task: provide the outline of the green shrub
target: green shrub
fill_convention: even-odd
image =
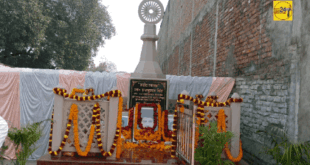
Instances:
[[[260,130],[256,132],[258,133],[262,133],[266,135],[271,137],[269,141],[271,145],[271,147],[264,147],[265,149],[265,153],[272,156],[276,160],[277,164],[288,165],[304,165],[308,164],[309,165],[310,155],[310,141],[301,143],[294,143],[289,140],[284,130],[274,126],[270,126],[265,129],[269,131],[264,131]],[[306,161],[306,156],[308,159],[308,161]]]
[[[221,133],[217,133],[217,123],[215,122],[210,122],[211,128],[205,126],[201,126],[199,127],[199,131],[202,136],[198,139],[203,139],[203,145],[198,147],[194,156],[195,160],[199,162],[202,165],[220,165],[224,164],[225,165],[230,164],[234,164],[232,161],[228,160],[223,160],[221,159],[221,155],[224,149],[226,142],[227,142],[233,137],[233,133],[229,131]]]
[[[21,165],[25,165],[27,160],[32,153],[39,147],[34,144],[41,138],[42,134],[42,130],[40,129],[40,125],[43,121],[40,122],[34,123],[33,124],[29,124],[25,127],[20,129],[14,128],[10,128],[8,132],[8,136],[14,143],[16,147],[16,151],[17,151],[20,145],[22,146],[22,150],[20,152],[16,152],[17,162],[17,164]]]

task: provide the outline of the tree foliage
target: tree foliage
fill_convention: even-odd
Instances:
[[[106,39],[110,39],[115,33],[115,28],[105,6],[101,4],[101,0],[0,0],[0,61],[5,64],[17,67],[46,68],[56,68],[79,70],[83,70],[88,68],[92,57],[95,57],[99,47],[104,45]]]
[[[91,61],[91,63],[88,69],[88,71],[90,71],[97,72],[95,71],[102,72],[115,72],[117,71],[117,67],[116,66],[113,62],[109,61],[102,61],[98,64],[100,65],[96,67],[93,61]]]

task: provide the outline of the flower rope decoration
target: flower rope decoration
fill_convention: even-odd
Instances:
[[[199,99],[195,99],[192,97],[187,95],[179,94],[177,99],[181,101],[182,99],[189,100],[195,103],[195,104],[210,107],[208,106],[213,107],[224,107],[229,106],[231,102],[243,102],[243,99],[242,98],[238,99],[229,98],[226,102],[218,102],[214,99],[218,98],[218,96],[208,96],[206,100],[206,102],[202,101]]]
[[[177,111],[178,113],[177,106],[178,106],[176,103],[174,114],[173,130],[172,136],[172,140],[171,153],[171,158],[176,158],[176,153],[177,137],[177,125],[178,119],[178,115]]]
[[[121,143],[122,141],[120,137],[121,127],[121,123],[123,99],[121,96],[121,92],[119,90],[115,90],[99,95],[95,95],[86,97],[82,97],[70,94],[70,95],[65,92],[68,92],[64,89],[58,88],[54,88],[53,90],[55,94],[61,95],[62,96],[66,98],[68,97],[79,101],[94,100],[102,98],[106,96],[110,97],[119,97],[118,113],[117,126],[116,133],[114,139],[114,141],[109,152],[105,152],[102,147],[100,128],[100,108],[98,103],[95,104],[93,110],[93,117],[92,125],[96,125],[96,138],[98,142],[98,146],[103,156],[107,157],[112,155],[114,151],[116,146],[117,146],[117,150],[119,150],[116,155],[117,159],[118,158],[120,157],[121,149]],[[68,138],[69,132],[71,127],[71,123],[75,112],[71,107],[66,130],[63,141],[62,142],[58,150],[53,152],[51,147],[52,145],[53,122],[52,122],[51,123],[51,128],[49,140],[49,146],[48,150],[51,155],[53,156],[57,156],[62,150]],[[81,151],[82,155],[85,155],[84,152]],[[52,121],[53,121],[53,115],[55,114],[52,114]],[[86,152],[89,147],[87,148],[86,146]]]
[[[195,95],[196,99],[202,99],[203,97],[203,95],[201,94],[197,94]]]
[[[156,149],[160,151],[166,150],[170,150],[171,149],[171,145],[165,145],[163,141],[162,142],[156,143],[151,142],[147,143],[142,143],[138,144],[131,142],[127,142],[124,144],[124,148],[127,149],[132,149],[140,147],[141,148],[149,148]]]
[[[157,119],[158,115],[157,110],[157,105],[154,103],[150,104],[139,104],[138,107],[138,124],[141,129],[151,129],[153,132],[157,126]],[[148,127],[144,128],[142,122],[141,111],[142,107],[153,107],[154,113],[154,124],[152,128]]]
[[[225,148],[224,149],[225,153],[229,160],[230,160],[236,163],[236,162],[240,162],[241,158],[242,159],[243,156],[242,143],[240,138],[239,147],[239,153],[238,157],[234,158],[231,154],[231,153],[228,147],[228,141],[225,145]],[[218,114],[218,122],[217,120],[218,126],[217,126],[218,128],[218,132],[226,132],[226,125],[225,118],[225,114],[223,109],[221,109]]]
[[[66,90],[64,89],[58,88],[54,88],[53,91],[56,94],[62,96],[66,98],[68,98],[68,97],[75,100],[80,101],[95,100],[103,98],[106,96],[108,96],[108,101],[111,95],[111,97],[120,97],[121,95],[121,94],[120,90],[114,90],[107,92],[104,94],[88,96],[84,96],[82,97],[75,95],[66,93]]]
[[[94,89],[92,88],[88,88],[90,89],[85,89],[85,95],[88,95],[90,91],[91,93],[92,91],[92,95],[94,95]]]
[[[53,118],[54,114],[52,114],[51,130],[50,132],[49,143],[48,151],[50,155],[51,154],[53,156],[57,156],[62,150],[65,144],[68,137],[71,126],[72,118],[72,113],[70,110],[70,112],[67,125],[66,131],[64,137],[58,150],[56,151],[52,151],[52,141],[53,125]]]
[[[164,110],[166,111],[163,111],[161,123],[162,134],[164,141],[172,141],[172,137],[173,131],[169,130],[168,127],[168,110]]]
[[[119,159],[122,152],[122,139],[120,135],[121,135],[122,127],[122,113],[123,103],[123,99],[121,96],[119,99],[119,103],[118,107],[119,111],[118,112],[118,116],[117,127],[119,135],[117,142],[117,146],[116,157],[117,158]]]
[[[123,135],[125,139],[131,139],[132,128],[133,124],[133,117],[134,111],[133,113],[133,108],[130,108],[128,112],[129,120],[128,125],[126,127],[122,127],[122,135]]]
[[[85,149],[85,151],[81,151],[79,140],[78,123],[78,108],[76,104],[73,104],[70,111],[73,111],[73,120],[74,128],[73,133],[74,131],[74,142],[76,150],[79,156],[87,156],[88,152],[90,151],[92,142],[93,140],[95,130],[95,126],[93,123],[91,126],[89,137],[87,145]],[[93,115],[92,114],[92,118],[93,122],[95,120],[94,115]],[[93,109],[93,114],[94,114],[94,110]]]
[[[197,109],[196,118],[197,116],[196,124],[197,124],[195,132],[195,148],[197,148],[199,139],[199,127],[202,123],[200,122],[204,119],[202,118],[204,115],[204,107],[201,105],[199,105]]]
[[[111,147],[109,152],[104,151],[103,146],[101,139],[100,126],[100,108],[98,102],[95,106],[95,115],[96,133],[96,141],[97,139],[99,149],[101,153],[104,157],[107,157],[112,155],[117,145],[118,146],[117,149],[118,150],[120,151],[117,151],[116,158],[120,158],[121,148],[120,141],[121,143],[121,135],[120,137],[121,129],[121,120],[122,112],[123,98],[121,97],[119,97],[119,102],[118,109],[119,107],[117,123],[117,127],[113,143]]]
[[[138,121],[138,114],[139,104],[136,104],[135,112],[134,129],[134,138],[138,140],[143,140],[154,141],[161,140],[161,133],[159,128],[158,130],[154,132],[152,129],[153,128],[139,129],[137,127],[138,123],[137,119]],[[156,104],[155,105],[156,107]]]
[[[84,93],[85,91],[86,90],[82,89],[73,88],[71,94],[71,95],[75,95],[77,93]]]

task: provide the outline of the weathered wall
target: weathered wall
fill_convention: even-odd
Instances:
[[[244,152],[244,158],[253,164],[267,164],[274,163],[270,157],[259,153],[265,144],[265,137],[254,132],[264,129],[271,124],[275,124],[279,127],[287,129],[290,139],[297,141],[310,140],[310,109],[310,67],[306,64],[310,64],[310,56],[309,35],[310,31],[309,12],[310,3],[305,0],[293,0],[293,21],[285,21],[281,22],[273,21],[273,0],[170,0],[166,10],[159,34],[158,49],[159,63],[165,74],[199,76],[236,77],[236,84],[232,92],[238,92],[244,99],[241,111],[241,136]]]

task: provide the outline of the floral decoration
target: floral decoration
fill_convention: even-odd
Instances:
[[[155,127],[151,128],[137,129],[138,121],[137,121],[139,117],[138,118],[139,112],[138,114],[139,104],[136,104],[135,112],[134,129],[134,138],[138,140],[143,140],[154,141],[161,140],[161,133],[159,128],[157,131],[155,131],[152,129]],[[155,114],[154,115],[155,117]]]
[[[74,142],[76,150],[79,156],[87,156],[88,152],[90,151],[92,142],[93,140],[95,128],[95,126],[93,123],[91,126],[88,142],[86,147],[85,151],[81,151],[79,140],[78,123],[78,108],[76,104],[73,104],[70,111],[73,111],[73,117],[74,131],[73,129],[74,135]],[[94,121],[94,116],[93,114],[92,121]],[[94,109],[93,112],[94,114]]]
[[[133,108],[130,108],[128,112],[129,120],[128,125],[126,127],[122,127],[122,135],[123,135],[125,139],[131,139],[132,128],[133,124],[133,115],[134,111],[133,113]]]
[[[204,106],[219,107],[225,107],[229,105],[230,105],[231,102],[243,102],[243,99],[242,98],[238,99],[229,98],[231,99],[229,99],[225,102],[218,102],[215,100],[219,97],[217,96],[211,96],[207,97],[207,98],[205,102],[200,100],[201,99],[195,99],[192,97],[187,95],[179,94],[178,96],[178,100],[182,100],[183,99],[192,101],[196,104]]]
[[[115,90],[99,95],[95,95],[86,97],[82,97],[70,94],[71,95],[67,94],[65,89],[58,88],[54,88],[53,90],[55,94],[61,95],[62,96],[66,98],[67,97],[78,100],[79,101],[94,100],[99,99],[106,96],[117,97],[119,97],[119,103],[118,108],[119,108],[118,112],[117,127],[114,139],[114,141],[109,152],[104,151],[102,147],[101,135],[100,130],[100,108],[98,103],[95,104],[93,110],[93,118],[91,130],[90,134],[90,138],[87,146],[85,151],[83,152],[78,150],[78,147],[76,147],[77,151],[78,151],[79,155],[83,156],[87,155],[86,151],[90,150],[90,141],[92,142],[91,138],[92,139],[91,135],[94,134],[92,130],[96,130],[96,139],[98,143],[98,146],[103,156],[107,157],[112,155],[117,145],[117,150],[116,157],[118,158],[120,157],[121,149],[121,145],[122,141],[120,137],[120,133],[122,128],[121,125],[122,110],[123,98],[121,97],[121,93],[119,90]],[[71,127],[71,123],[73,119],[77,121],[77,117],[73,117],[78,115],[78,108],[72,108],[75,106],[72,106],[70,110],[70,114],[69,114],[67,126],[63,141],[62,142],[58,150],[56,151],[52,151],[52,139],[53,123],[52,121],[51,124],[51,128],[49,140],[49,146],[48,150],[50,155],[54,156],[57,156],[62,150],[68,138],[70,129]],[[76,135],[75,137],[75,146],[80,146],[76,144],[79,142],[77,141],[78,137]],[[76,133],[78,132],[75,128],[74,132]],[[52,120],[53,122],[53,113],[52,115]],[[74,125],[78,125],[76,124],[74,120]],[[94,129],[94,126],[96,126],[96,129]]]
[[[82,89],[73,88],[71,94],[74,95],[77,93],[84,93],[85,91],[86,90]]]
[[[232,156],[230,151],[228,147],[228,143],[225,144],[225,148],[224,149],[225,153],[229,160],[230,160],[236,163],[236,162],[240,162],[241,158],[242,159],[243,156],[242,143],[240,138],[239,147],[239,154],[237,158],[235,158]],[[223,109],[221,109],[218,113],[218,119],[217,121],[218,132],[226,132],[226,125],[225,114]]]
[[[88,96],[84,96],[82,97],[75,95],[71,94],[67,94],[65,89],[58,88],[54,88],[53,91],[56,94],[63,96],[63,97],[68,98],[68,97],[75,100],[80,101],[95,100],[103,98],[106,96],[108,96],[108,101],[109,99],[109,97],[121,97],[122,95],[121,96],[121,91],[119,90],[114,90],[107,92],[104,94]]]
[[[163,111],[162,118],[162,123],[161,121],[162,125],[161,128],[165,128],[162,131],[162,133],[164,141],[172,141],[172,137],[173,131],[168,129],[168,110],[164,110],[166,111]]]
[[[90,91],[91,93],[92,91],[92,95],[94,95],[94,89],[92,88],[88,88],[90,89],[85,89],[85,95],[88,95]]]
[[[177,126],[178,118],[177,107],[178,105],[175,106],[174,117],[173,127],[172,140],[171,153],[171,157],[174,158],[176,158],[176,153],[177,137]]]
[[[157,119],[158,115],[157,110],[157,105],[154,103],[150,104],[138,104],[138,124],[141,129],[147,130],[151,130],[151,132],[155,132],[154,131],[157,126]],[[142,115],[141,111],[142,107],[153,107],[154,113],[154,124],[152,128],[147,127],[145,128],[143,127],[141,113]]]

